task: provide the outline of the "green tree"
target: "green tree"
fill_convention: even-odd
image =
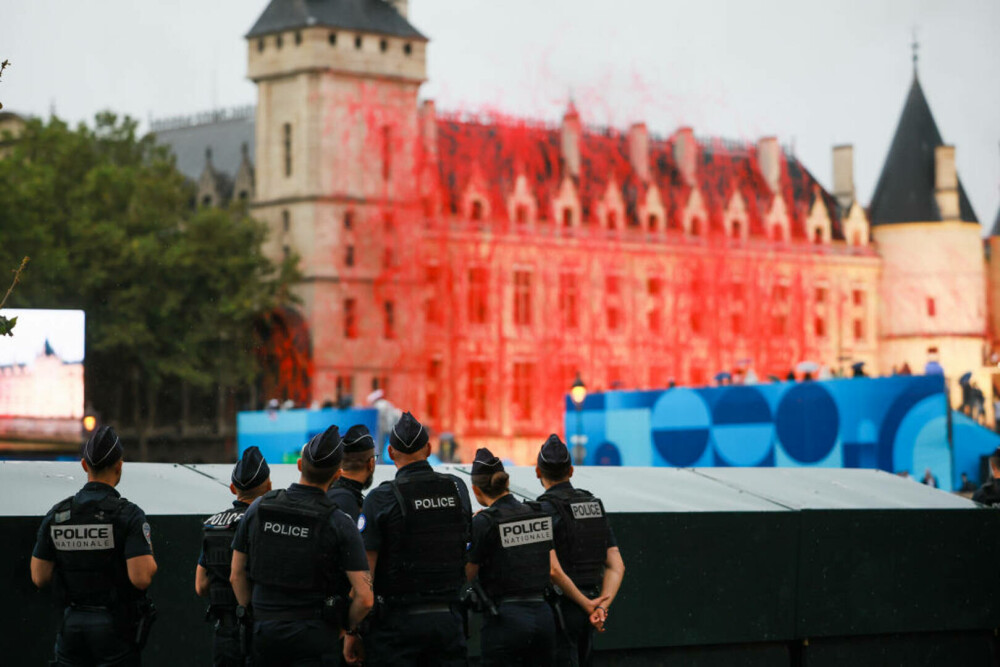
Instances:
[[[136,121],[102,112],[91,127],[82,124],[72,129],[59,119],[29,121],[13,151],[0,165],[0,266],[16,265],[25,254],[32,257],[30,275],[12,295],[10,306],[84,309],[87,317],[87,398],[106,417],[121,416],[127,409],[136,427],[143,459],[146,454],[146,435],[157,419],[157,406],[168,383],[205,389],[246,385],[255,375],[253,321],[289,301],[287,286],[296,278],[292,259],[276,267],[261,253],[267,227],[249,217],[242,206],[226,210],[193,208],[193,188],[176,169],[170,156],[150,136],[138,137]]]

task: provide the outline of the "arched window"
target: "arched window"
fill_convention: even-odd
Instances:
[[[483,204],[481,200],[476,199],[472,203],[471,215],[471,219],[475,221],[481,221],[484,216],[484,211]]]
[[[851,240],[851,244],[855,246],[859,246],[863,245],[862,239],[862,235],[860,230],[855,230],[852,234]]]
[[[609,230],[613,230],[617,229],[618,225],[618,219],[617,210],[613,209],[608,211],[606,218],[607,222],[607,227]]]
[[[691,236],[700,236],[702,233],[702,222],[700,218],[696,217],[691,221],[690,231]]]
[[[813,231],[813,242],[818,245],[824,243],[824,237],[822,228],[817,226]]]
[[[517,204],[515,210],[515,219],[517,224],[526,224],[528,221],[528,207],[523,204]]]
[[[730,224],[730,234],[731,238],[736,239],[742,238],[742,223],[738,220],[732,220]]]
[[[650,213],[647,217],[647,223],[649,231],[656,231],[659,226],[659,219],[658,215],[654,213]]]

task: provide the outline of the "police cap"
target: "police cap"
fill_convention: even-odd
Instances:
[[[429,436],[426,430],[420,422],[415,419],[411,413],[405,412],[393,428],[389,437],[390,445],[395,449],[405,454],[413,454],[428,444]]]
[[[497,457],[487,448],[479,448],[476,453],[472,466],[471,475],[491,475],[495,473],[504,471],[504,467],[502,461]]]
[[[551,434],[541,448],[537,458],[537,464],[544,472],[558,474],[568,471],[571,464],[571,460],[569,451],[564,442],[555,434]]]
[[[101,426],[88,440],[83,447],[83,457],[91,469],[99,470],[109,467],[123,457],[123,448],[118,435],[111,426]]]
[[[231,481],[236,488],[242,491],[254,488],[264,483],[269,477],[269,467],[258,447],[252,446],[244,450],[241,458],[234,467],[231,477]]]
[[[374,449],[375,443],[373,437],[364,425],[359,424],[351,426],[343,437],[344,453],[351,453],[362,452]]]
[[[301,457],[316,468],[323,469],[336,468],[340,466],[343,456],[343,443],[340,437],[339,430],[336,425],[332,425],[322,433],[315,435],[303,448]]]

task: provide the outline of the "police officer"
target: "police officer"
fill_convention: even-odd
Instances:
[[[368,489],[372,484],[376,462],[374,439],[364,425],[354,425],[348,429],[343,438],[344,454],[342,465],[343,473],[331,487],[326,495],[356,522],[359,517],[363,501],[362,491]]]
[[[469,581],[479,580],[478,592],[486,596],[481,644],[483,667],[522,666],[536,665],[546,667],[554,664],[556,648],[556,629],[552,609],[546,601],[545,592],[550,580],[550,574],[574,596],[589,615],[594,605],[583,597],[559,567],[553,548],[552,517],[515,499],[509,492],[509,478],[501,461],[484,447],[477,451],[471,470],[474,494],[478,503],[487,508],[474,515],[466,572]]]
[[[981,504],[993,507],[1000,507],[1000,448],[997,448],[989,458],[991,474],[990,480],[982,485],[972,496],[972,500]]]
[[[358,625],[372,607],[373,598],[364,548],[354,523],[327,498],[326,491],[339,474],[343,450],[337,426],[332,426],[306,443],[299,461],[300,480],[285,490],[270,491],[250,505],[236,529],[230,578],[236,598],[243,609],[252,604],[253,632],[253,665],[265,667],[271,665],[335,665],[339,663],[338,639],[344,631],[355,633]],[[345,641],[345,651],[355,652],[356,635],[352,633]],[[343,590],[340,585],[346,575],[352,591]]]
[[[256,446],[246,449],[232,470],[230,490],[236,497],[231,507],[208,518],[204,523],[203,546],[196,569],[195,587],[198,595],[210,598],[207,619],[215,623],[215,634],[213,646],[214,666],[219,667],[242,667],[246,664],[247,652],[240,635],[239,620],[236,616],[237,602],[230,583],[232,552],[232,543],[238,524],[251,502],[271,490],[268,464]]]
[[[84,445],[82,464],[89,480],[77,494],[58,503],[47,513],[39,529],[30,565],[32,581],[40,589],[54,580],[61,601],[66,605],[55,647],[55,665],[139,665],[141,648],[150,623],[151,607],[144,595],[157,569],[152,549],[150,528],[143,511],[134,504],[122,498],[114,488],[121,480],[123,465],[123,447],[113,427],[101,426]]]
[[[388,453],[398,469],[395,479],[384,483],[372,490],[365,499],[359,523],[374,578],[379,604],[370,632],[365,637],[366,665],[383,666],[437,665],[447,667],[467,664],[463,617],[458,608],[459,592],[465,581],[464,564],[470,524],[471,507],[466,486],[454,476],[434,472],[426,459],[430,452],[428,435],[425,428],[407,411],[390,431]]]
[[[596,598],[597,604],[589,616],[578,606],[565,599],[558,602],[565,630],[557,636],[557,665],[585,666],[591,664],[594,628],[602,631],[610,606],[617,594],[624,574],[624,564],[600,500],[587,491],[575,489],[569,481],[574,472],[568,449],[557,435],[552,434],[542,446],[537,459],[536,474],[546,491],[538,499],[543,510],[553,516],[555,548],[559,561],[576,586],[587,598]]]

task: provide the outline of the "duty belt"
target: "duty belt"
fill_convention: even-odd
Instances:
[[[277,611],[264,611],[254,607],[253,618],[256,621],[287,621],[320,620],[322,617],[322,609],[318,608],[311,607],[307,608],[289,609]]]
[[[511,602],[545,602],[545,598],[543,594],[535,594],[533,595],[529,594],[527,595],[517,595],[503,596],[499,599],[500,604]]]
[[[67,606],[72,609],[78,611],[97,613],[112,612],[109,606],[88,605],[71,603]]]
[[[452,604],[445,602],[439,602],[437,603],[428,603],[408,605],[401,605],[398,609],[404,613],[411,614],[446,613],[452,611]]]

